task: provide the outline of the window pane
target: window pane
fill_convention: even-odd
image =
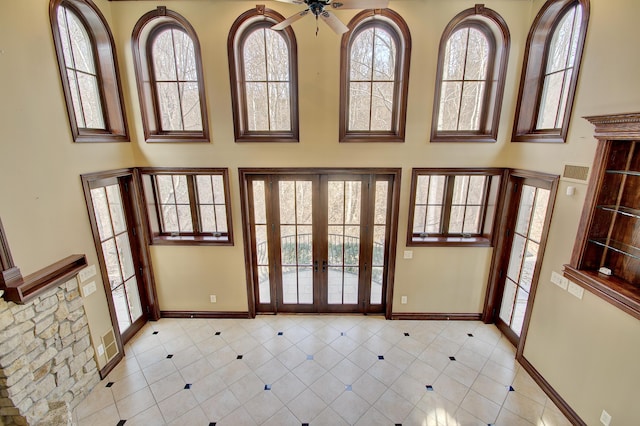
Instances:
[[[511,323],[511,316],[512,316],[517,287],[511,280],[507,279],[505,284],[499,317],[508,325]]]
[[[189,205],[177,205],[177,211],[179,226],[179,232],[193,232],[193,226],[190,207]]]
[[[66,13],[72,13],[65,8],[61,6],[59,6],[57,12],[58,28],[60,35],[62,45],[64,61],[66,66],[72,68],[73,62],[71,54],[71,48],[69,38],[69,34],[66,17]]]
[[[200,106],[200,96],[198,83],[189,82],[191,83],[180,83],[182,106],[182,111],[184,126],[183,130],[190,131],[195,131],[202,130],[202,116]]]
[[[270,130],[275,131],[280,131],[291,130],[291,125],[290,121],[291,117],[291,110],[289,100],[289,83],[270,83],[268,88],[269,92],[269,108]]]
[[[385,262],[385,244],[386,230],[385,226],[375,226],[374,229],[373,243],[373,247],[372,266],[384,266]]]
[[[201,232],[217,232],[215,212],[213,205],[199,205],[200,210]]]
[[[124,286],[120,286],[112,291],[112,297],[115,307],[116,315],[120,332],[123,333],[131,324],[131,322],[128,307],[128,303],[124,289]]]
[[[309,225],[312,224],[312,182],[297,181],[296,184],[296,223]]]
[[[161,119],[161,125],[163,130],[168,131],[177,131],[184,130],[183,127],[180,101],[178,87],[178,83],[156,83]]]
[[[548,205],[550,190],[538,188],[530,228],[529,238],[537,242],[540,242],[542,237],[542,231],[544,226],[544,222]]]
[[[371,290],[370,304],[382,304],[382,287],[384,268],[382,267],[372,267],[371,271],[372,275],[371,280]]]
[[[469,176],[459,175],[461,176],[455,176],[454,181],[454,187],[452,203],[458,205],[466,204],[467,197],[467,193],[469,182]]]
[[[312,265],[312,226],[297,226],[297,242],[298,264],[303,265]]]
[[[328,223],[331,224],[344,224],[344,181],[328,181],[328,201],[329,209],[328,216],[329,214]]]
[[[122,283],[123,281],[121,273],[121,267],[119,261],[118,252],[116,246],[115,240],[111,238],[106,241],[102,243],[102,248],[111,289],[113,289]]]
[[[82,109],[78,84],[76,77],[76,72],[72,70],[67,70],[67,76],[69,83],[72,101],[73,107],[77,125],[80,128],[86,128],[86,124],[84,119],[84,115]]]
[[[523,262],[519,285],[527,291],[530,291],[533,276],[538,254],[539,244],[532,241],[528,241],[526,248],[525,256]]]
[[[167,204],[171,204],[175,203],[175,199],[173,183],[173,179],[171,175],[156,175],[155,178],[157,189],[160,199],[159,201],[161,205]]]
[[[120,190],[119,185],[111,185],[106,188],[111,219],[114,231],[117,234],[121,233],[126,231],[126,223],[120,194]]]
[[[342,226],[328,226],[328,261],[329,265],[343,265],[344,245],[344,239],[343,230]]]
[[[217,225],[217,231],[225,233],[228,232],[227,221],[226,206],[222,205],[215,205],[215,210]]]
[[[352,82],[350,86],[349,113],[349,130],[361,130],[368,131],[369,127],[371,110],[370,111],[371,93],[371,83],[360,83]]]
[[[105,128],[101,105],[100,104],[100,96],[96,77],[92,75],[77,73],[76,75],[78,80],[77,83],[80,94],[85,124],[85,128],[101,129]]]
[[[573,64],[567,62],[570,54],[575,12],[576,8],[574,7],[567,12],[561,19],[553,34],[549,49],[546,72],[549,73],[565,69]]]
[[[359,181],[347,181],[345,184],[345,204],[344,202],[345,211],[344,216],[346,224],[360,224],[361,204],[361,191],[362,183]]]
[[[529,293],[521,288],[518,288],[517,297],[515,303],[511,328],[515,333],[519,336],[522,330],[523,323],[529,295]]]
[[[268,106],[267,83],[245,83],[246,92],[247,112],[247,123],[249,131],[269,131],[269,115]]]
[[[413,233],[421,233],[425,232],[425,222],[426,218],[427,206],[416,205],[414,210],[413,225]]]
[[[460,107],[460,113],[458,126],[458,130],[465,131],[474,131],[480,129],[480,122],[481,118],[485,86],[485,82],[471,82],[465,81],[464,84],[462,94],[462,99]]]
[[[105,188],[97,188],[91,189],[91,197],[95,215],[99,234],[102,241],[113,236],[112,225],[110,215],[110,211],[105,190]]]
[[[375,28],[375,40],[373,64],[373,80],[392,81],[395,77],[395,73],[396,47],[395,42],[389,33],[383,29],[379,28]]]
[[[443,81],[441,85],[441,94],[438,121],[438,130],[458,130],[458,117],[462,87],[462,82],[447,82]]]
[[[213,185],[214,197],[214,202],[217,204],[225,204],[226,200],[225,199],[225,193],[223,175],[211,175],[210,177]]]
[[[129,242],[128,234],[124,233],[126,234],[121,234],[116,237],[116,241],[118,252],[118,257],[119,257],[122,270],[122,275],[124,278],[126,280],[132,277],[135,273],[134,265],[133,264],[131,248]]]
[[[213,204],[213,198],[212,181],[210,175],[196,175],[196,182],[198,198],[198,204]]]
[[[462,233],[465,209],[465,206],[452,206],[451,209],[449,225],[449,234],[458,234]]]
[[[428,204],[443,204],[444,192],[446,177],[441,175],[432,175],[430,180],[429,187],[429,193]]]
[[[177,81],[175,55],[172,33],[172,29],[167,29],[160,32],[153,41],[151,54],[153,59],[153,66],[155,73],[155,79],[158,81]]]
[[[187,179],[186,175],[173,175],[172,178],[176,203],[179,204],[189,204],[189,195],[188,190]]]
[[[266,216],[265,193],[265,185],[263,181],[254,181],[252,185],[253,189],[253,202],[252,204],[254,208],[254,219],[256,224],[266,224]]]
[[[393,118],[392,115],[393,111],[394,95],[394,83],[384,83],[374,82],[372,89],[373,98],[372,101],[372,105],[371,130],[386,131],[392,131]]]
[[[483,204],[485,188],[486,176],[470,176],[469,183],[469,189],[468,194],[467,203],[471,205],[479,205]]]
[[[92,74],[95,74],[95,69],[93,51],[90,38],[84,26],[75,14],[68,9],[67,8],[68,27],[71,44],[71,49],[73,57],[73,63],[68,63],[67,65],[80,71]]]
[[[426,219],[425,233],[429,233],[438,234],[442,232],[442,206],[432,206],[434,205],[428,207]]]
[[[455,31],[449,38],[446,45],[443,68],[443,73],[442,78],[445,80],[462,80],[464,73],[464,64],[466,52],[467,50],[468,28],[462,28],[462,29]]]
[[[268,81],[276,81],[285,82],[289,81],[289,54],[287,45],[283,37],[280,32],[272,30],[265,30],[266,42]]]
[[[134,322],[140,317],[142,316],[142,310],[138,290],[137,281],[135,277],[134,277],[126,282],[126,287],[127,299],[131,317],[131,320]]]
[[[522,261],[524,254],[526,239],[518,234],[515,234],[514,237],[511,250],[510,259],[508,267],[507,276],[515,282],[519,282],[520,270]]]
[[[258,298],[259,296],[259,303],[263,303],[263,304],[271,302],[270,293],[270,289],[269,270],[268,266],[258,266],[258,273],[259,293]]]
[[[429,193],[430,175],[422,175],[417,177],[416,193],[415,202],[417,204],[427,204],[427,197]]]
[[[172,233],[180,231],[178,223],[178,217],[177,210],[175,205],[166,205],[162,207],[162,228],[163,232]]]
[[[375,205],[375,209],[374,224],[382,225],[386,223],[387,214],[388,192],[388,186],[389,186],[387,181],[377,181],[376,184]]]
[[[291,181],[279,181],[279,189],[280,223],[285,224],[294,224],[296,218],[294,209],[290,208],[295,202],[295,182]]]
[[[567,101],[568,101],[569,89],[573,73],[573,69],[568,69],[566,73],[563,86],[562,95],[560,102],[559,111],[556,121],[556,128],[561,128],[564,120]]]
[[[243,48],[243,53],[245,77],[246,81],[267,81],[266,72],[265,41],[265,29],[259,29],[252,32],[246,39]]]
[[[559,72],[545,77],[543,91],[541,99],[537,127],[539,129],[551,129],[555,128],[557,113],[558,115],[563,86],[563,80],[565,77],[566,72]]]
[[[465,80],[486,80],[489,60],[489,42],[484,33],[474,28],[470,28],[469,31],[468,47],[466,53]]]
[[[462,232],[470,234],[480,234],[480,218],[481,208],[477,206],[467,206],[465,211],[465,215],[463,228]]]
[[[522,191],[515,231],[522,235],[527,236],[533,203],[536,192],[536,188],[528,185],[523,185]]]
[[[350,80],[354,81],[371,80],[372,76],[373,48],[373,41],[374,31],[372,27],[359,33],[351,44],[350,67]]]
[[[178,80],[183,81],[197,82],[198,80],[194,47],[193,42],[186,32],[174,29],[173,32],[175,51],[175,57],[177,69],[177,76]]]

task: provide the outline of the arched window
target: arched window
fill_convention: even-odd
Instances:
[[[240,142],[251,141],[294,142],[299,141],[297,85],[297,48],[296,39],[291,26],[279,32],[269,29],[286,18],[272,10],[259,6],[240,15],[231,27],[228,40],[228,50],[234,118],[235,141]]]
[[[476,7],[465,10],[459,14],[447,25],[440,43],[431,135],[431,142],[496,142],[498,127],[503,94],[510,39],[509,31],[503,18],[492,10],[476,4]]]
[[[146,142],[209,142],[209,133],[199,41],[193,28],[182,16],[163,7],[147,13],[136,23],[133,31],[132,42],[136,75]]]
[[[120,82],[113,38],[105,19],[97,7],[89,0],[51,0],[50,5],[50,18],[63,89],[73,138],[75,142],[112,142],[129,140],[121,92]]]
[[[411,45],[411,39],[408,27],[400,15],[389,9],[363,10],[348,23],[349,31],[343,35],[341,49],[340,142],[365,142],[369,141],[392,142],[404,142],[409,69]]]
[[[513,131],[513,142],[565,142],[568,130],[588,23],[590,6],[589,0],[548,0],[540,10],[529,32]]]

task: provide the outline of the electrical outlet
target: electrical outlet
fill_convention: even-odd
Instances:
[[[217,301],[217,296],[215,295],[210,295],[210,302],[212,303],[216,303]]]
[[[584,289],[579,285],[569,281],[568,288],[568,292],[579,299],[582,299],[584,293]]]
[[[413,257],[413,251],[411,250],[405,250],[404,253],[404,259],[412,259]]]
[[[96,285],[95,281],[91,281],[91,282],[83,286],[82,287],[82,295],[83,297],[87,297],[88,296],[96,291]]]
[[[562,278],[562,275],[554,271],[553,271],[551,275],[551,281],[552,283],[557,285],[560,286]]]
[[[104,347],[101,343],[97,348],[98,355],[100,355],[100,356],[104,354]]]
[[[600,419],[600,422],[605,426],[609,426],[611,422],[612,418],[610,414],[605,410],[603,409]]]
[[[407,296],[401,296],[401,304],[407,304]]]
[[[569,284],[569,280],[565,277],[561,277],[561,281],[559,285],[563,290],[567,290]]]

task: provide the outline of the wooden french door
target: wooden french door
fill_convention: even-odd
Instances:
[[[246,177],[246,185],[250,242],[252,292],[255,298],[256,312],[323,312],[384,313],[386,306],[386,293],[392,264],[388,260],[394,231],[392,202],[394,174],[351,173],[255,174]]]
[[[506,209],[500,232],[501,242],[494,275],[496,280],[492,312],[493,320],[502,333],[516,346],[518,346],[527,329],[543,256],[557,185],[557,176],[518,171],[510,174],[507,190]]]

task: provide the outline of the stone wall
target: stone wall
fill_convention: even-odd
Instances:
[[[8,426],[16,424],[21,425],[51,424],[47,417],[59,412],[62,407],[67,412],[85,398],[91,390],[100,380],[90,339],[88,324],[76,277],[46,292],[25,304],[20,305],[0,299],[0,422]]]

